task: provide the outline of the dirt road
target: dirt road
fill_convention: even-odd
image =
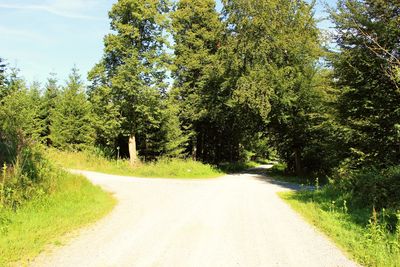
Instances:
[[[70,241],[67,245],[49,253],[40,255],[32,266],[119,266],[148,266],[189,267],[193,266],[206,267],[221,266],[225,267],[238,266],[250,267],[255,266],[300,266],[315,267],[356,266],[353,262],[349,261],[334,245],[305,222],[278,197],[276,192],[289,189],[284,185],[272,183],[251,174],[231,175],[216,179],[202,180],[146,179],[108,175],[91,172],[81,172],[93,182],[114,193],[119,203],[110,215],[87,229],[82,230],[78,237]]]

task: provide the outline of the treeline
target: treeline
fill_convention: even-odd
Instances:
[[[250,0],[224,0],[222,12],[216,11],[215,0],[180,0],[171,5],[168,1],[150,0],[118,0],[109,13],[112,32],[104,37],[104,56],[88,75],[89,85],[86,89],[75,69],[62,89],[53,79],[49,79],[42,95],[34,83],[28,91],[14,72],[1,80],[1,137],[3,147],[10,127],[15,127],[14,132],[61,149],[80,149],[93,146],[101,147],[110,156],[129,156],[133,164],[139,157],[149,161],[161,156],[188,157],[213,164],[267,157],[276,152],[279,158],[286,163],[288,173],[321,177],[330,176],[347,183],[341,184],[349,191],[365,192],[379,188],[379,192],[386,200],[372,200],[386,205],[398,196],[392,188],[399,188],[400,134],[400,29],[399,25],[400,3],[396,0],[379,1],[361,0],[339,1],[337,8],[330,10],[330,16],[335,25],[335,49],[330,49],[331,45],[317,26],[312,4],[305,1],[279,0],[262,1]],[[363,173],[374,174],[368,180]]]

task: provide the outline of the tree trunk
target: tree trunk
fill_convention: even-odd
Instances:
[[[197,143],[195,139],[194,138],[192,145],[192,160],[195,161],[197,160]]]
[[[303,173],[302,165],[301,160],[301,156],[298,148],[295,148],[294,152],[295,162],[295,169],[296,175],[301,176]]]
[[[131,134],[129,138],[129,149],[130,161],[131,165],[133,165],[137,163],[138,159],[137,154],[136,143],[136,139],[134,134]]]

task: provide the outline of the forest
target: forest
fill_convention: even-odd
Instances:
[[[361,206],[378,212],[387,209],[393,222],[400,204],[400,2],[396,0],[340,0],[336,7],[327,7],[335,29],[331,32],[319,30],[314,13],[314,2],[285,0],[223,0],[223,10],[218,12],[214,0],[179,0],[172,3],[164,0],[118,0],[109,12],[111,32],[104,37],[104,54],[88,74],[86,84],[77,67],[73,67],[67,81],[62,84],[52,73],[45,84],[35,83],[27,85],[18,69],[13,68],[4,58],[0,62],[0,163],[3,167],[0,207],[18,205],[49,187],[41,186],[45,175],[40,170],[43,151],[50,148],[73,152],[98,150],[108,159],[127,158],[133,166],[138,162],[152,162],[167,158],[189,159],[212,165],[272,159],[282,163],[284,175],[307,177],[331,186],[337,194],[344,196],[355,206]]]

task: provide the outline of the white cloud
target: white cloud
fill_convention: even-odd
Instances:
[[[31,10],[36,11],[42,11],[50,13],[56,15],[68,18],[82,19],[93,20],[101,20],[103,19],[85,14],[85,13],[97,5],[95,4],[102,1],[86,0],[53,0],[51,1],[41,1],[40,3],[34,2],[28,4],[17,1],[1,3],[0,0],[0,8],[11,9]]]

